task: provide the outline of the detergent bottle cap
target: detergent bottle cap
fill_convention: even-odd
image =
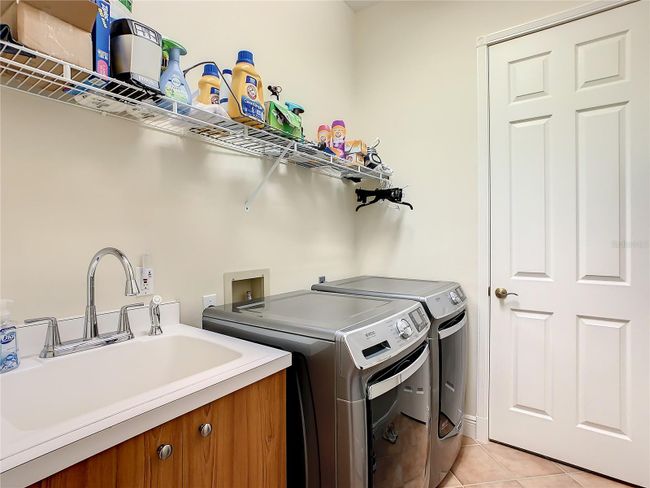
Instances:
[[[216,65],[211,63],[209,63],[204,65],[203,74],[203,76],[214,76],[218,78],[219,76],[218,70]]]
[[[228,68],[225,68],[222,70],[222,74],[227,74],[232,75],[232,70]]]
[[[253,58],[253,53],[249,51],[244,50],[240,50],[242,51],[239,51],[238,56],[237,63],[247,63],[253,65],[254,65]]]

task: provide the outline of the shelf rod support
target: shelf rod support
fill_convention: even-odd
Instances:
[[[272,166],[259,184],[254,191],[250,194],[245,203],[244,208],[246,212],[250,211],[252,204],[261,190],[265,185],[271,176],[275,171],[279,165],[282,160],[286,155],[294,144],[291,142],[285,147],[281,153],[277,158]]]

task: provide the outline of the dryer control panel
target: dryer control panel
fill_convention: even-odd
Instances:
[[[343,341],[347,347],[357,368],[364,369],[374,366],[398,354],[427,335],[430,326],[430,322],[421,304],[417,303],[406,312],[374,324],[348,332],[343,334]]]
[[[427,306],[433,317],[437,320],[445,317],[454,313],[459,309],[464,307],[467,298],[462,289],[459,285],[455,284],[443,292],[442,292],[427,298]]]

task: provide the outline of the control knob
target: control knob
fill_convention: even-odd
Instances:
[[[410,337],[412,335],[413,331],[412,327],[406,319],[402,319],[397,322],[396,327],[399,334],[402,338],[406,339]]]

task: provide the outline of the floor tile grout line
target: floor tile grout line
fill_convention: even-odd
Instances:
[[[577,478],[573,475],[583,471],[579,470],[569,472],[564,465],[557,461],[522,450],[515,449],[509,446],[505,446],[520,452],[528,454],[537,458],[545,460],[557,467],[561,471],[558,473],[552,473],[543,475],[529,476],[522,476],[515,478],[502,479],[490,481],[486,481],[479,483],[463,484],[454,471],[450,470],[460,485],[452,488],[479,487],[483,484],[487,486],[491,483],[508,482],[516,482],[521,486],[520,481],[541,478],[547,478],[555,476],[565,476],[574,482],[579,486],[583,488],[589,488],[589,486],[584,484]],[[467,444],[462,446],[462,448],[479,446],[484,453],[492,460],[507,472],[514,475],[515,473],[510,470],[501,462],[492,455],[486,447],[487,444],[477,442],[476,444]],[[597,474],[586,472],[594,476],[601,477]],[[602,477],[604,480],[609,478]],[[615,480],[610,481],[617,482]],[[622,486],[626,486],[624,483]]]
[[[479,483],[463,484],[458,478],[456,474],[452,472],[458,481],[462,485],[455,487],[449,487],[452,488],[479,487],[482,485],[488,485],[492,483],[509,482],[516,482],[521,485],[520,481],[526,480],[555,477],[556,476],[567,476],[581,487],[586,487],[580,481],[569,475],[569,473],[564,472],[548,474],[544,475],[528,476],[523,476],[512,478],[507,478],[481,482]],[[489,457],[502,466],[504,466],[491,456]],[[514,474],[512,471],[504,467],[507,472]]]
[[[451,487],[449,488],[474,487],[479,487],[482,485],[488,485],[492,483],[514,482],[518,482],[526,480],[555,477],[556,476],[568,476],[568,473],[558,473],[554,474],[535,476],[523,477],[508,479],[502,479],[490,481],[480,482],[482,483],[462,484],[461,482],[461,487]],[[569,477],[574,481],[582,487],[584,486],[577,479],[576,481],[573,477]]]
[[[523,477],[502,479],[481,482],[479,483],[462,484],[459,479],[460,485],[448,488],[472,488],[491,485],[495,483],[516,482],[521,486],[524,486],[518,482],[529,480],[545,478],[558,477],[556,476],[568,477],[578,485],[583,488],[589,488],[589,486],[584,484],[578,479],[571,475],[579,472],[570,473],[563,472],[561,473],[550,474],[544,475]],[[453,475],[458,479],[455,474]]]
[[[483,451],[484,452],[488,455],[488,457],[495,461],[498,464],[509,473],[516,474],[513,472],[506,466],[497,459],[491,454],[490,454],[489,450],[484,447],[484,445],[479,444],[479,445]],[[515,480],[517,479],[516,477]]]

